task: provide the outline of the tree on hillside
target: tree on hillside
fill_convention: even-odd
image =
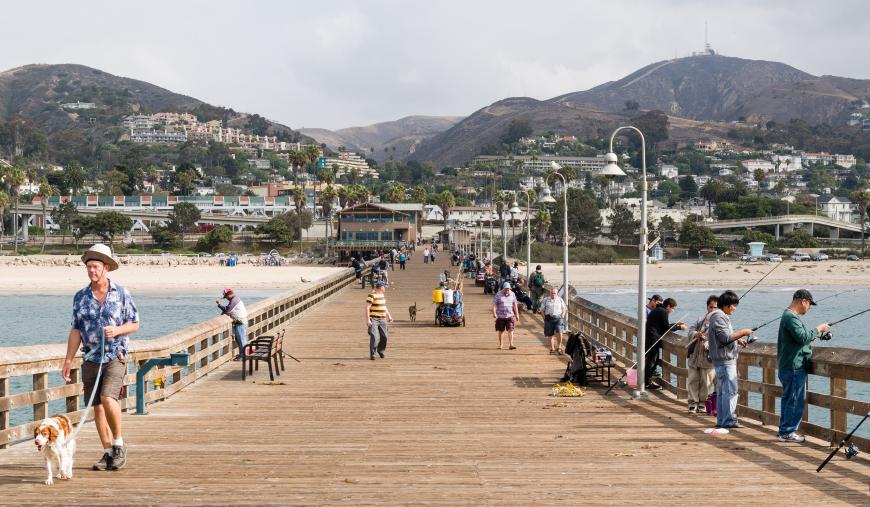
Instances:
[[[387,202],[396,203],[400,203],[404,201],[405,197],[406,189],[405,185],[399,182],[392,182],[388,188],[386,194]]]
[[[445,224],[446,224],[450,211],[456,204],[456,200],[453,194],[449,190],[445,190],[438,195],[438,204],[441,208],[444,214]]]
[[[18,206],[20,198],[20,187],[24,182],[26,178],[24,171],[19,166],[12,166],[4,169],[0,168],[0,181],[6,186],[9,197],[13,204],[13,235],[14,253],[18,253],[19,236],[18,213]]]
[[[620,204],[615,206],[610,217],[611,228],[610,237],[616,239],[618,246],[622,240],[633,238],[637,234],[638,221],[634,219],[633,213],[625,204]]]
[[[568,233],[581,242],[587,243],[592,241],[601,233],[601,217],[595,196],[590,191],[568,188]],[[551,231],[557,242],[561,242],[564,228],[563,211],[565,192],[556,198],[556,203],[549,209],[552,220]]]
[[[509,124],[507,128],[500,138],[499,141],[504,144],[510,145],[516,143],[521,138],[529,136],[534,132],[526,120],[519,120],[513,119]]]
[[[63,178],[65,186],[70,189],[71,195],[77,195],[84,185],[86,176],[84,171],[78,161],[72,160],[64,167]]]
[[[183,247],[186,233],[194,230],[196,223],[201,217],[201,212],[193,203],[182,202],[174,205],[172,210],[169,214],[169,228],[180,235],[182,247]]]
[[[753,175],[753,179],[758,183],[757,190],[757,195],[760,196],[762,188],[762,184],[766,178],[766,174],[763,169],[754,169]]]
[[[721,183],[711,178],[706,184],[701,187],[700,194],[707,202],[708,206],[708,211],[712,216],[712,211],[713,205],[718,203],[720,193],[722,189]]]
[[[698,193],[698,186],[694,178],[690,176],[685,176],[679,179],[679,184],[681,191],[681,199],[687,200],[696,197]]]

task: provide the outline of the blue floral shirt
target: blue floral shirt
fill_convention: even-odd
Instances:
[[[139,322],[139,315],[132,297],[128,290],[114,283],[109,280],[109,290],[102,305],[94,296],[90,285],[77,292],[74,297],[71,327],[81,332],[82,348],[85,361],[97,363],[101,362],[101,345],[103,328],[107,326],[118,326],[132,322]],[[122,335],[110,340],[105,340],[105,353],[102,359],[104,363],[110,362],[121,355],[126,356],[128,351],[128,339],[126,335]]]

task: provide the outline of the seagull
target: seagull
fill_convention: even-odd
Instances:
[[[309,280],[304,277],[300,277],[301,282],[306,283],[310,282],[310,280]]]

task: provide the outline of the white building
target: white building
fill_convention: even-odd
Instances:
[[[836,154],[834,156],[834,164],[847,169],[852,168],[856,163],[856,158],[850,154],[846,155]]]
[[[848,222],[852,222],[855,215],[855,206],[848,198],[830,195],[824,195],[819,197],[817,201],[820,213],[822,213],[833,219]]]
[[[773,155],[772,159],[779,172],[790,172],[802,169],[803,165],[803,161],[801,157],[796,155]]]
[[[665,178],[674,179],[678,177],[678,168],[673,165],[663,164],[660,168],[660,175]]]
[[[755,170],[760,169],[766,173],[772,172],[776,169],[773,163],[767,160],[759,159],[749,159],[741,162],[741,165],[746,169],[749,174],[753,174]]]
[[[511,168],[516,163],[521,163],[523,169],[529,171],[545,172],[551,170],[553,161],[564,167],[571,167],[581,172],[596,172],[605,166],[605,162],[603,156],[597,157],[584,157],[549,155],[542,155],[535,157],[524,155],[517,156],[478,156],[473,159],[473,162],[492,163],[501,168]]]
[[[61,104],[62,109],[80,110],[95,109],[97,104],[93,103],[76,101],[77,102],[65,103]]]
[[[257,169],[263,170],[267,170],[271,169],[271,161],[267,159],[248,159],[249,164],[253,167]]]
[[[378,172],[369,166],[365,159],[353,152],[340,152],[337,157],[321,157],[317,162],[318,167],[332,168],[336,166],[336,178],[354,171],[361,177],[370,177],[376,179],[380,178]]]

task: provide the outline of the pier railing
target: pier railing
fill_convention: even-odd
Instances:
[[[52,344],[18,347],[0,348],[0,449],[32,435],[36,422],[48,416],[51,402],[51,413],[64,412],[76,423],[85,415],[81,377],[81,354],[77,354],[72,366],[70,384],[64,384],[60,377],[66,350],[66,344]],[[171,353],[186,352],[190,354],[190,365],[185,367],[172,366],[154,368],[146,377],[146,403],[163,400],[206,375],[222,364],[232,359],[233,336],[231,318],[219,316],[159,338],[148,340],[131,340],[127,374],[124,380],[126,395],[120,400],[123,410],[136,409],[135,387],[136,369],[148,359],[167,356]],[[353,269],[345,269],[308,287],[253,303],[248,308],[248,337],[255,337],[283,326],[300,314],[356,281]],[[11,424],[11,412],[32,409],[32,419],[26,423]],[[292,348],[292,336],[285,342]]]
[[[867,392],[870,381],[870,351],[835,347],[815,347],[810,369],[810,388],[807,393],[807,405],[821,410],[828,415],[828,426],[808,421],[810,410],[805,410],[800,432],[830,441],[839,440],[848,430],[847,415],[862,417],[870,411],[870,403],[849,397],[849,392]],[[740,352],[737,365],[739,381],[738,415],[755,419],[766,425],[779,425],[778,409],[782,388],[777,383],[777,352],[775,344],[756,342]],[[575,295],[569,302],[569,323],[572,329],[579,330],[601,345],[608,347],[616,360],[628,367],[636,361],[637,320]],[[687,399],[687,350],[689,339],[676,333],[671,333],[662,340],[662,386],[680,399]],[[813,384],[822,384],[813,377],[824,377],[827,381],[827,392],[813,391]],[[870,439],[856,436],[852,438],[861,448],[870,444]]]

